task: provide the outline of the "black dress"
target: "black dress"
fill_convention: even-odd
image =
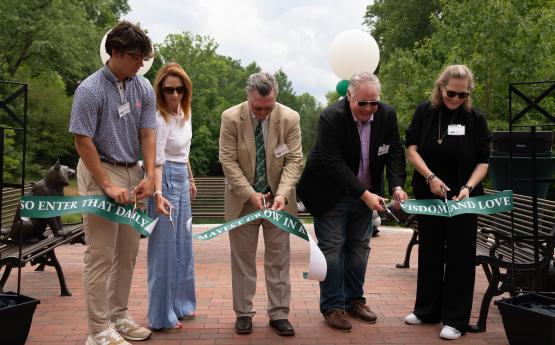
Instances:
[[[470,214],[450,218],[418,215],[419,249],[417,290],[414,313],[422,321],[430,323],[440,322],[464,332],[467,328],[471,313],[474,286],[477,216]],[[490,137],[485,118],[478,110],[467,112],[462,106],[453,111],[445,107],[436,110],[427,102],[417,108],[410,125],[406,132],[406,146],[417,145],[418,152],[432,172],[444,182],[451,190],[448,194],[448,198],[458,194],[461,187],[464,186],[477,164],[488,162]],[[415,171],[413,177],[413,191],[417,199],[439,198],[431,192],[424,177]],[[447,135],[448,124],[459,124],[465,126],[465,134],[460,136]],[[471,196],[481,195],[483,191],[481,184],[474,188]]]

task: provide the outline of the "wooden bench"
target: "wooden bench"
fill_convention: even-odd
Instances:
[[[225,215],[225,177],[195,177],[195,183],[197,187],[197,196],[195,200],[193,200],[191,205],[193,218],[221,218],[222,222]],[[307,212],[299,212],[299,218],[311,218],[311,215]]]
[[[492,298],[508,292],[511,296],[526,291],[543,291],[547,290],[549,267],[553,259],[555,244],[555,202],[543,199],[537,199],[537,211],[538,235],[536,246],[533,234],[534,221],[532,197],[517,194],[513,195],[513,215],[509,212],[478,216],[478,225],[476,259],[476,266],[481,265],[488,280],[489,284],[481,303],[478,323],[470,328],[472,332],[481,332],[486,330],[487,315]],[[399,268],[409,268],[410,254],[414,245],[418,243],[418,225],[415,216],[408,225],[414,231],[406,250],[404,263],[395,265]],[[495,193],[493,190],[486,190],[487,194]],[[535,253],[534,247],[539,248]]]
[[[45,233],[48,237],[36,243],[29,244],[25,242],[22,246],[21,260],[19,260],[19,246],[17,241],[7,240],[0,241],[0,269],[4,268],[0,281],[0,292],[2,292],[13,268],[22,267],[29,263],[33,266],[38,265],[35,271],[43,271],[46,266],[54,266],[59,280],[61,291],[61,296],[71,296],[71,293],[67,287],[62,268],[55,254],[55,248],[64,244],[84,243],[84,230],[82,222],[74,224],[64,224],[64,229],[70,230],[70,235],[63,237],[53,235],[49,228]],[[20,196],[20,190],[13,188],[4,188],[2,196],[2,228],[9,229],[13,221],[13,217],[19,204]],[[31,186],[26,186],[26,192],[30,190]]]

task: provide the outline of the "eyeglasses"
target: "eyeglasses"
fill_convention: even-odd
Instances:
[[[183,86],[178,86],[180,87],[162,87],[161,89],[163,93],[168,94],[172,94],[175,92],[177,92],[179,94],[184,94],[186,90],[187,89]]]
[[[455,98],[453,97],[457,96],[461,99],[465,99],[469,93],[470,92],[456,92],[451,90],[447,90],[447,88],[445,91],[447,96],[450,98]]]
[[[124,52],[123,54],[130,56],[133,60],[137,61],[138,60],[146,61],[150,59],[152,57],[145,56],[140,53],[132,52]]]
[[[359,107],[363,107],[367,105],[371,105],[373,107],[377,106],[381,103],[380,102],[379,100],[373,101],[366,100],[364,101],[358,101],[357,103]]]

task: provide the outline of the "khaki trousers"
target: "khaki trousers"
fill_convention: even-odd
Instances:
[[[264,265],[267,296],[267,312],[271,320],[288,319],[291,289],[289,270],[290,270],[290,250],[289,233],[283,231],[266,220],[256,220],[233,230],[229,232],[231,255],[233,306],[236,316],[253,316],[255,312],[252,301],[256,291],[256,282],[257,278],[256,267],[256,255],[260,225],[262,227],[265,247],[264,256]],[[241,216],[254,212],[254,207],[248,202],[242,211]]]
[[[85,265],[83,274],[85,295],[88,315],[88,328],[90,334],[101,332],[109,327],[110,322],[126,316],[128,301],[134,268],[139,246],[140,235],[131,226],[113,222],[93,214],[83,214],[87,247],[85,251],[84,260]],[[137,165],[129,168],[114,166],[106,163],[101,163],[114,184],[127,188],[131,191],[140,182],[144,174],[142,168]],[[80,159],[77,168],[77,181],[80,195],[102,195],[103,191],[83,162]],[[141,203],[140,208],[144,209],[145,205]]]

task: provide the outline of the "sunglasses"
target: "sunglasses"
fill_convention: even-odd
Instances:
[[[163,93],[168,94],[172,94],[175,92],[177,92],[179,94],[184,94],[186,89],[184,86],[181,86],[177,87],[162,87],[161,89]]]
[[[359,107],[363,107],[369,105],[373,106],[374,107],[379,105],[380,103],[380,101],[379,100],[375,101],[370,101],[367,100],[363,101],[358,101],[357,103]]]
[[[465,99],[469,93],[467,92],[457,92],[450,90],[444,90],[446,91],[446,95],[450,98],[455,98],[453,97],[457,96],[461,99]]]

